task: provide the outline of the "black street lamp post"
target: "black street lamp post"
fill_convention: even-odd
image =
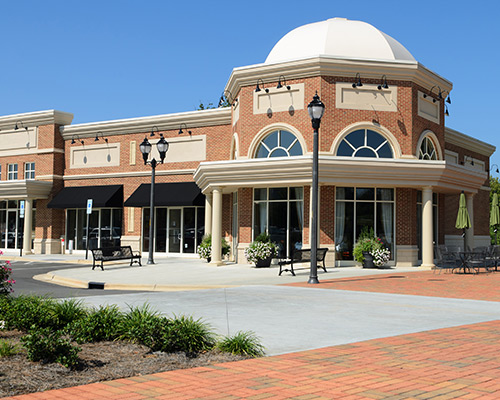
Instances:
[[[140,150],[143,156],[145,166],[146,165],[151,165],[152,171],[150,201],[150,215],[149,238],[149,252],[147,264],[155,264],[153,256],[154,242],[154,226],[155,218],[154,207],[155,171],[155,169],[158,163],[163,164],[169,145],[162,135],[156,145],[160,156],[160,162],[153,158],[148,162],[148,158],[152,148],[151,144],[146,137],[140,145]]]
[[[317,255],[318,239],[317,235],[318,231],[318,156],[319,149],[318,138],[318,132],[323,114],[325,109],[325,105],[321,101],[316,91],[312,101],[308,104],[308,111],[311,118],[313,130],[314,130],[313,143],[313,163],[312,186],[312,200],[311,249],[311,255],[310,274],[308,282],[310,284],[317,284],[319,283],[317,275]]]

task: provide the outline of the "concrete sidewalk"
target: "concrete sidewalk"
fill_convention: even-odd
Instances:
[[[277,265],[266,268],[256,268],[252,265],[231,263],[218,267],[199,259],[156,256],[154,265],[146,265],[147,257],[142,258],[142,267],[135,264],[131,267],[127,261],[104,264],[104,272],[98,267],[92,270],[92,255],[89,253],[89,260],[85,260],[85,254],[49,255],[27,255],[20,258],[18,254],[6,252],[2,258],[11,260],[48,262],[54,264],[54,270],[46,274],[36,276],[35,279],[64,286],[79,288],[88,288],[89,283],[96,284],[104,289],[115,290],[168,291],[207,289],[253,285],[273,285],[295,283],[307,281],[309,276],[309,264],[300,264],[296,270],[296,276],[292,276],[290,272],[284,272],[282,276],[278,276],[279,269]],[[416,268],[365,269],[358,267],[345,267],[335,268],[331,266],[327,266],[328,273],[318,268],[319,281],[350,277],[417,271],[422,269]],[[75,263],[75,268],[57,270],[57,263]]]

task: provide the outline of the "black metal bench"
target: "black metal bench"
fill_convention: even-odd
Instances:
[[[108,261],[112,261],[130,259],[130,267],[135,262],[142,266],[141,259],[141,254],[138,252],[133,253],[131,246],[115,246],[113,247],[109,247],[99,248],[91,250],[93,255],[93,265],[92,269],[94,270],[96,265],[96,261],[101,263],[100,266],[103,271],[103,262]]]
[[[280,267],[279,276],[281,276],[282,272],[291,272],[294,277],[295,275],[294,268],[294,264],[302,263],[311,262],[311,249],[295,249],[292,254],[291,259],[280,259],[278,263]],[[322,264],[321,268],[326,272],[325,259],[328,248],[318,248],[316,256],[317,262],[321,262]],[[290,269],[282,269],[286,265],[290,265]]]

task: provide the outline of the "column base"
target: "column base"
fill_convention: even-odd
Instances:
[[[225,262],[223,261],[210,261],[212,262],[208,263],[209,265],[214,266],[224,266],[225,264]]]
[[[418,267],[420,268],[425,269],[431,269],[435,268],[435,264],[422,264]]]

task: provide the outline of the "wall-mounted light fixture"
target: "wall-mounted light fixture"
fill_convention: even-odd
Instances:
[[[151,130],[150,137],[154,137],[155,136],[155,132],[159,133],[159,128],[157,126],[153,126]]]
[[[284,75],[280,75],[279,77],[278,86],[277,84],[277,89],[279,89],[283,87],[284,84],[287,90],[291,90],[291,88],[290,86],[286,84],[286,81]],[[282,81],[283,79],[283,83],[282,85]]]
[[[353,89],[354,88],[363,86],[362,81],[361,83],[360,73],[356,73],[355,79],[357,79],[357,81],[356,82],[352,84]]]
[[[28,132],[28,127],[24,125],[25,124],[21,121],[16,121],[15,125],[14,130],[17,130],[23,128]]]
[[[267,93],[269,93],[269,89],[264,87],[264,83],[262,79],[259,78],[257,81],[257,83],[256,87],[255,92],[260,92],[263,89]],[[259,85],[259,81],[262,86],[262,89],[261,89]]]
[[[439,97],[440,99],[445,98],[447,99],[445,101],[449,104],[451,104],[451,99],[449,91],[445,90],[441,92]],[[444,95],[445,94],[447,95]]]
[[[179,135],[184,133],[183,128],[184,126],[184,128],[190,136],[191,134],[192,136],[192,131],[190,130],[188,130],[187,125],[185,123],[181,123],[180,128],[178,133]]]
[[[76,143],[75,138],[75,136],[77,140],[83,145],[84,145],[84,141],[80,139],[78,135],[73,135],[72,137],[71,144],[75,144]]]
[[[442,97],[442,93],[443,93],[440,87],[441,86],[435,85],[430,89],[429,96],[433,97],[432,96],[434,88],[437,88],[438,90],[438,92],[436,93],[438,96],[438,100],[440,100],[444,97]],[[432,98],[433,103],[435,103],[437,100],[434,98]],[[425,98],[428,96],[424,93],[423,96]]]
[[[232,94],[229,90],[225,89],[222,94],[219,100],[218,107],[218,108],[223,107],[231,106],[235,106],[237,101],[234,100],[234,96]]]
[[[381,83],[378,86],[378,90],[386,89],[390,88],[389,87],[387,83],[386,75],[383,75],[381,79]]]
[[[96,134],[96,136],[94,140],[95,142],[100,140],[99,137],[99,136],[107,143],[108,143],[108,139],[103,136],[103,132],[102,131],[98,131]]]
[[[495,171],[498,175],[499,171],[500,173],[499,168],[497,164],[493,164],[490,168],[490,172],[494,167],[496,167]]]

